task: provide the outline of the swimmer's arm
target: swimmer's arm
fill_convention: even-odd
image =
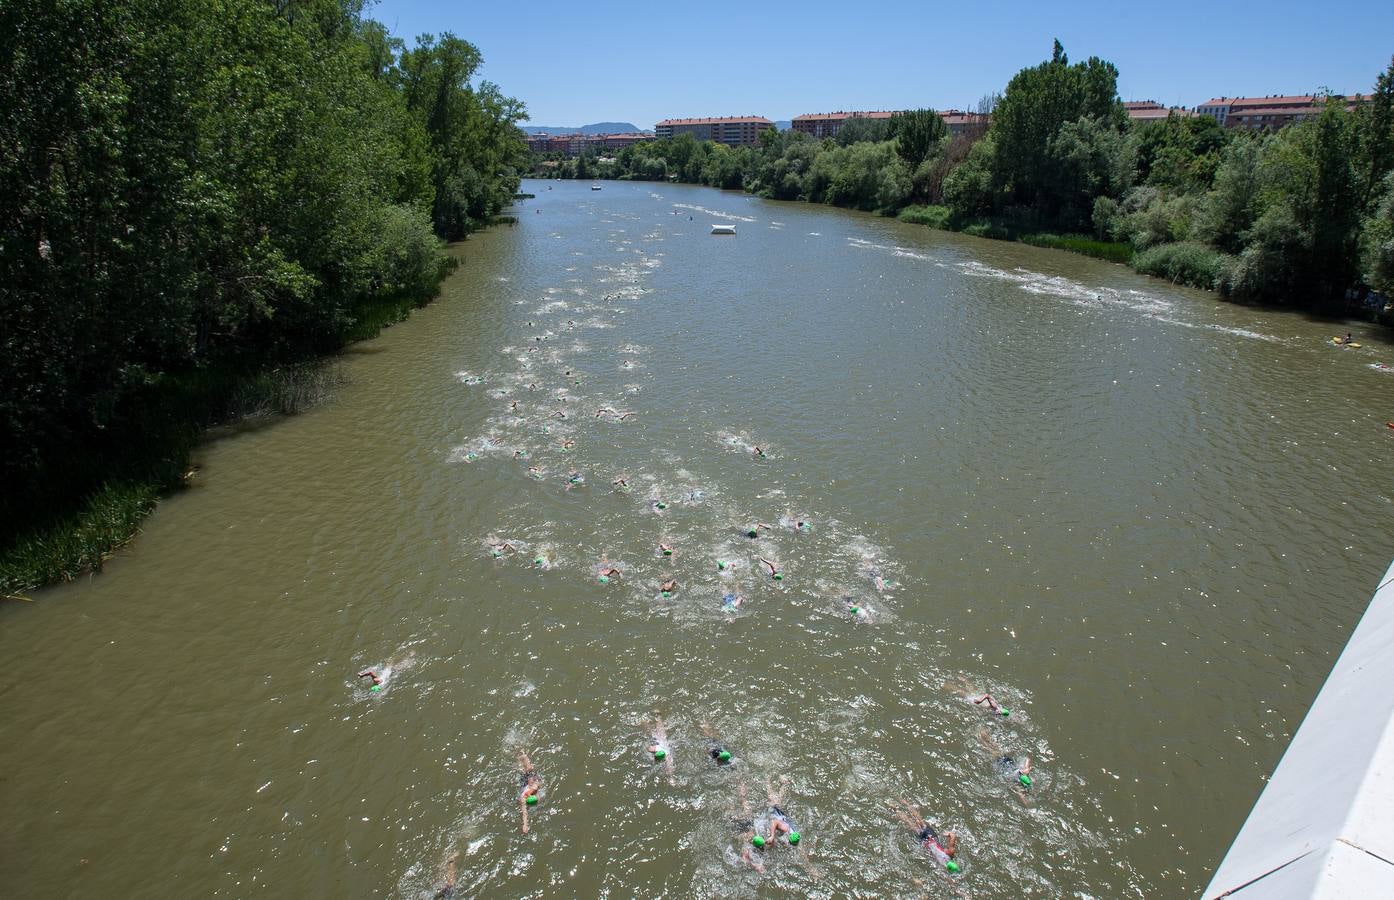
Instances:
[[[519,798],[522,823],[521,826],[521,833],[525,834],[529,833],[529,827],[528,814],[525,796]]]
[[[946,840],[945,849],[949,856],[954,857],[956,853],[958,842],[958,837],[955,831],[948,831],[945,836]]]
[[[1020,774],[1029,775],[1032,770],[1032,761],[1030,756],[1026,756],[1023,764],[1020,768]]]

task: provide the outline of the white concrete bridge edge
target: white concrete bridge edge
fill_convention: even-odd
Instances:
[[[1232,897],[1242,900],[1304,898],[1370,898],[1394,896],[1394,568],[1392,564],[1308,713],[1203,895],[1205,899]]]

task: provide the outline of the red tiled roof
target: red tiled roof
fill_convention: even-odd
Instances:
[[[720,117],[698,118],[666,119],[656,124],[661,126],[704,124],[765,124],[774,125],[772,121],[765,117],[753,116],[745,117]]]
[[[1321,107],[1248,107],[1230,111],[1230,118],[1240,118],[1253,116],[1274,115],[1283,115],[1287,116],[1298,115],[1318,115]]]
[[[826,113],[806,114],[795,117],[792,121],[834,120],[852,118],[887,119],[896,114],[894,111],[839,111]]]
[[[1162,105],[1153,100],[1146,100],[1144,101],[1126,101],[1122,104],[1126,110],[1149,110],[1166,109]]]

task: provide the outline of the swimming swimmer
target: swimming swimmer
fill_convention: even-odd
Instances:
[[[535,479],[540,479],[544,477],[540,468],[536,466],[530,466],[528,470],[528,474]]]
[[[525,834],[529,832],[528,807],[537,804],[539,800],[541,781],[534,768],[526,752],[520,748],[517,752],[517,759],[520,773],[519,780],[521,788],[519,799],[522,822],[521,832]]]
[[[672,596],[678,589],[678,582],[674,579],[669,579],[661,583],[660,588],[663,597],[667,598]]]
[[[672,759],[665,727],[663,720],[656,715],[654,720],[646,725],[652,741],[647,748],[647,752],[652,755],[655,761],[663,764],[669,783],[672,784],[674,780],[674,764]]]
[[[660,542],[658,545],[659,550],[663,556],[673,556],[673,550],[671,546],[665,543]]]
[[[800,520],[795,523],[796,530],[803,532],[811,531],[811,524],[802,520]]]
[[[729,613],[733,613],[744,603],[744,598],[735,593],[726,593],[722,599],[722,604],[723,610]]]
[[[575,443],[574,439],[569,439],[562,442],[561,448],[565,451],[572,449],[574,447]]]
[[[764,873],[764,866],[752,855],[752,849],[761,850],[765,847],[765,840],[756,830],[754,817],[751,811],[746,786],[743,780],[738,783],[738,804],[735,815],[731,818],[731,827],[737,834],[742,847],[741,858],[759,872]]]
[[[372,670],[365,670],[357,674],[359,679],[366,677],[371,678],[372,688],[379,688],[384,683],[384,679]]]
[[[767,458],[765,452],[762,448],[758,446],[753,446],[753,453],[756,457],[761,458]]]
[[[433,900],[446,900],[453,897],[457,878],[457,862],[459,855],[458,848],[445,860],[443,884],[433,895]]]
[[[623,574],[621,570],[612,566],[607,566],[600,569],[598,573],[598,579],[600,583],[608,583],[611,578],[619,578]]]
[[[780,581],[784,578],[782,573],[773,562],[762,557],[757,557],[759,561],[769,569],[771,577],[776,581]]]
[[[491,548],[493,556],[497,558],[501,557],[504,553],[514,553],[518,549],[508,542],[504,542],[495,545]]]
[[[985,703],[990,710],[1005,717],[1010,715],[1010,710],[1003,708],[990,693],[985,693],[984,695],[972,701],[975,705],[981,705]]]
[[[772,530],[772,526],[762,522],[758,522],[746,530],[746,536],[750,538],[757,538],[761,530]]]
[[[614,414],[617,412],[610,408],[606,407],[602,408],[596,410],[595,417],[598,418],[602,415],[607,414]]]
[[[627,488],[629,485],[625,477],[621,476],[612,481],[612,486],[623,487]]]
[[[567,414],[562,410],[556,410],[553,415],[554,417],[563,419],[567,418]]]
[[[950,872],[959,872],[959,867],[955,860],[958,843],[957,833],[953,831],[946,831],[941,838],[937,831],[927,823],[916,807],[903,799],[899,801],[903,808],[897,808],[893,805],[898,819],[915,833],[920,846],[937,859]]]
[[[1033,768],[1032,760],[1029,755],[1022,757],[1022,762],[1018,763],[1014,757],[1003,752],[1002,748],[993,738],[986,728],[981,728],[977,734],[978,741],[993,762],[993,766],[998,774],[1012,781],[1012,790],[1019,802],[1028,809],[1032,804],[1025,791],[1034,785],[1030,774]]]
[[[788,816],[779,806],[782,801],[779,793],[775,789],[772,783],[767,780],[767,795],[769,803],[770,826],[768,840],[773,842],[782,834],[791,846],[798,846],[802,838],[800,833]],[[789,783],[786,776],[780,781],[781,790]]]
[[[714,728],[705,722],[699,726],[699,731],[706,739],[708,755],[714,760],[717,765],[728,765],[732,760],[732,754],[720,740]]]
[[[585,480],[584,475],[576,470],[571,470],[568,474],[567,478],[568,482],[567,490],[570,490],[572,487],[584,484]]]

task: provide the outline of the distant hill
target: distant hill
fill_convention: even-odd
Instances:
[[[600,122],[577,127],[563,126],[543,126],[529,125],[521,126],[523,131],[529,134],[545,133],[552,134],[613,134],[635,132],[642,130],[631,123],[625,122]]]

